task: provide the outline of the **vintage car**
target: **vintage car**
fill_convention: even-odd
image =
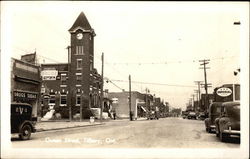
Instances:
[[[207,132],[212,133],[210,132],[215,131],[215,119],[219,117],[220,115],[221,108],[222,104],[222,102],[212,102],[214,103],[210,104],[208,112],[208,118],[206,118],[204,122],[205,122],[205,127]]]
[[[18,134],[20,139],[25,140],[26,140],[30,139],[31,135],[31,133],[36,131],[35,126],[37,119],[36,117],[32,117],[32,107],[30,104],[24,103],[11,103],[11,134]]]
[[[188,114],[187,118],[190,119],[197,119],[196,113],[191,111],[188,113]]]
[[[158,121],[159,117],[158,113],[159,112],[155,111],[152,110],[148,112],[147,117],[148,121],[150,118],[150,120],[155,119],[157,119]]]
[[[216,135],[218,138],[219,136],[221,141],[225,141],[232,135],[236,135],[240,137],[240,102],[224,102],[222,105],[221,109],[221,113],[219,117],[215,119],[216,131]]]
[[[206,118],[206,116],[204,112],[199,112],[198,119],[201,120],[205,120]]]

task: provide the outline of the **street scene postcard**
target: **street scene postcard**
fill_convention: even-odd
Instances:
[[[8,2],[1,2],[1,158],[162,158],[249,158],[249,2],[120,2],[82,1],[38,1]]]

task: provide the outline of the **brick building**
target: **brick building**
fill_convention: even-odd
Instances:
[[[70,46],[68,46],[68,63],[44,64],[41,65],[43,82],[42,87],[42,91],[43,107],[46,112],[49,107],[55,109],[57,113],[61,114],[63,118],[68,118],[68,117],[80,112],[80,105],[84,106],[83,107],[83,117],[89,117],[86,113],[90,108],[95,107],[100,107],[101,103],[100,101],[102,80],[100,75],[94,67],[94,38],[96,34],[90,25],[84,13],[82,11],[72,26],[68,31],[69,31],[71,38],[70,42]]]
[[[35,117],[40,116],[39,111],[40,113],[40,106],[39,108],[40,103],[39,99],[40,93],[40,83],[41,85],[40,71],[39,66],[37,66],[31,63],[24,61],[11,58],[11,102],[15,102],[28,103],[32,105],[32,115]]]

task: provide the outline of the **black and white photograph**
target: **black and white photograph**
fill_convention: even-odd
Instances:
[[[249,2],[211,2],[123,1],[2,1],[1,6],[1,158],[158,158],[230,158],[245,159],[249,158]]]

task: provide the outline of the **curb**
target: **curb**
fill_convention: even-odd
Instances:
[[[73,128],[84,127],[88,127],[102,125],[106,124],[104,123],[97,123],[99,124],[87,125],[73,126],[69,127],[55,128],[49,129],[45,129],[41,128],[36,130],[36,132],[52,131],[57,130],[68,129]]]

